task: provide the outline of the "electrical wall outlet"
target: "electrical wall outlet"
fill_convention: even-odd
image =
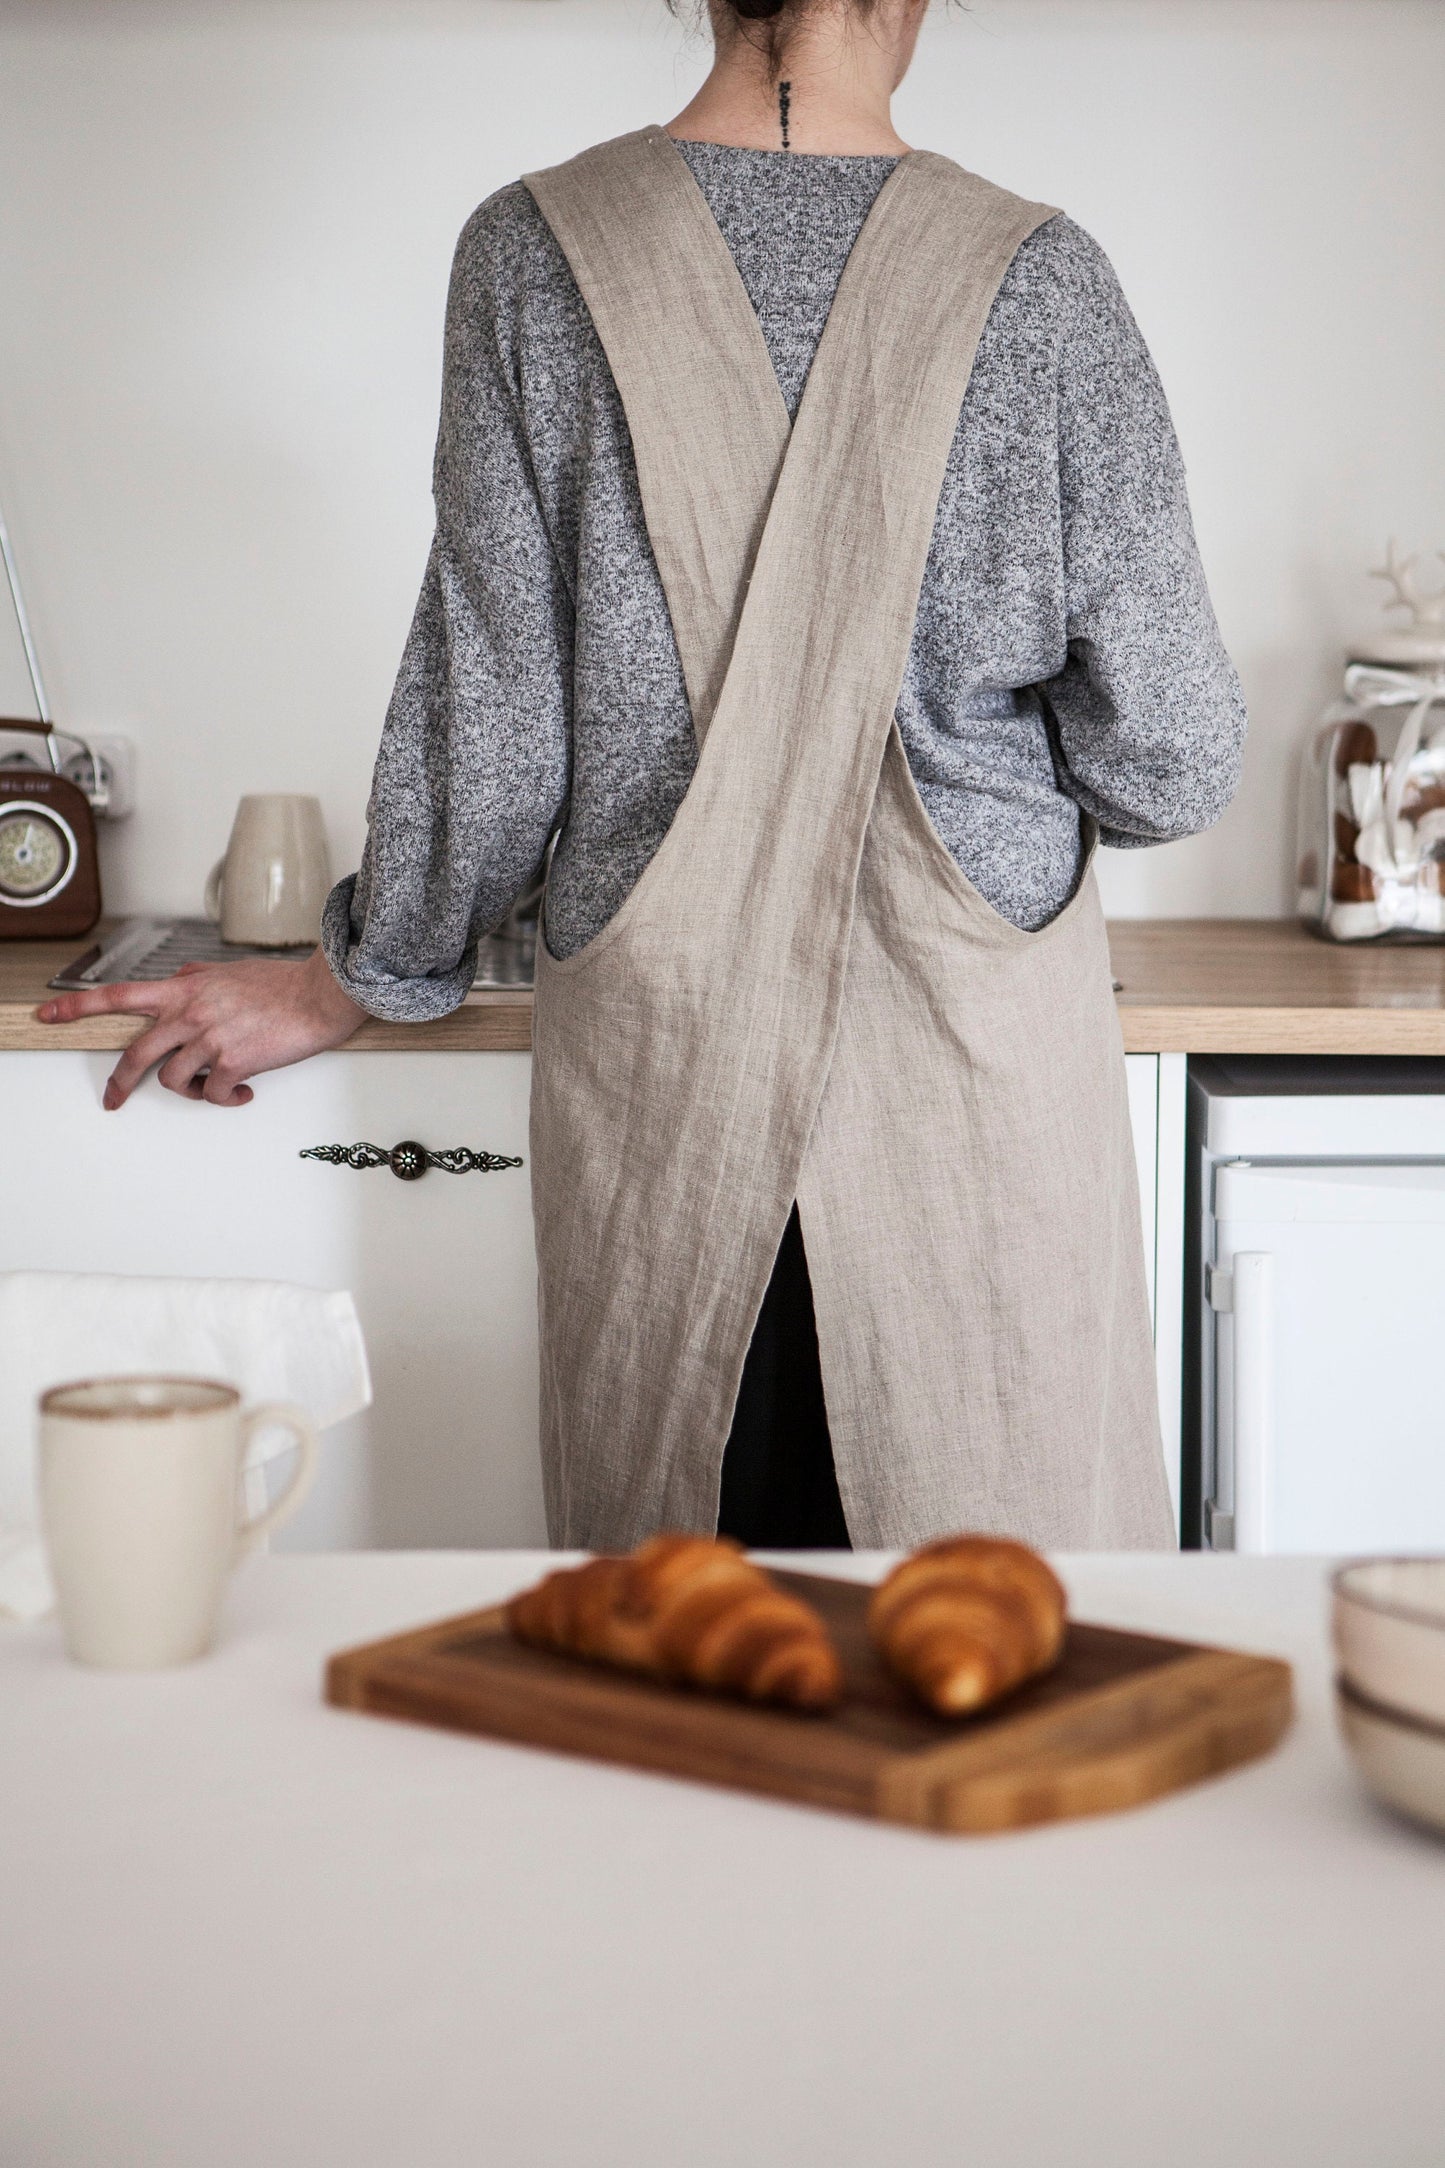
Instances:
[[[98,818],[114,819],[123,818],[133,810],[135,801],[135,742],[125,736],[93,735],[86,740],[94,755],[95,767],[85,752],[75,751],[64,763],[62,773],[86,793]]]

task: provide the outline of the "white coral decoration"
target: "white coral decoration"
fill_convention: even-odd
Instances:
[[[1383,605],[1387,609],[1405,608],[1410,611],[1412,628],[1445,627],[1445,584],[1429,592],[1422,592],[1413,576],[1416,567],[1425,559],[1431,557],[1445,566],[1445,551],[1414,553],[1407,558],[1401,558],[1395,541],[1392,537],[1387,545],[1386,560],[1384,566],[1370,569],[1370,577],[1384,580],[1396,589],[1394,598]]]

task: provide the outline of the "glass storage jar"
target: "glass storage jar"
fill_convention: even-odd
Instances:
[[[1344,673],[1343,696],[1321,720],[1302,763],[1298,827],[1297,878],[1299,916],[1333,940],[1445,941],[1445,589],[1422,595],[1411,578],[1416,559],[1398,561],[1393,543],[1382,574],[1396,587],[1396,603],[1413,613],[1409,629],[1384,631],[1352,653]]]

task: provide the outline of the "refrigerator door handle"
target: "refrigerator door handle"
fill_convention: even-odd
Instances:
[[[1233,1373],[1234,1547],[1239,1553],[1262,1554],[1273,1548],[1273,1488],[1275,1446],[1274,1257],[1269,1252],[1236,1252],[1231,1261],[1231,1309],[1233,1321]]]

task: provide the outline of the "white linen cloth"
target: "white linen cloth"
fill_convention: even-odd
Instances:
[[[43,1615],[53,1600],[40,1537],[35,1475],[38,1397],[51,1386],[85,1376],[166,1372],[210,1377],[236,1385],[247,1405],[270,1400],[296,1402],[322,1430],[369,1406],[372,1394],[363,1336],[351,1294],[267,1281],[18,1272],[0,1275],[0,1613],[28,1619]],[[260,1434],[247,1457],[248,1472],[289,1448],[283,1434]]]

